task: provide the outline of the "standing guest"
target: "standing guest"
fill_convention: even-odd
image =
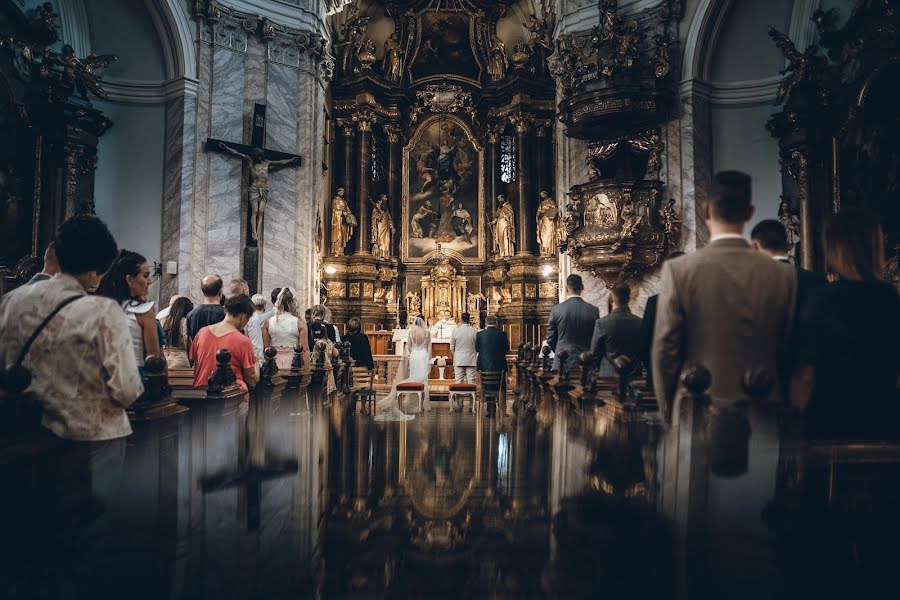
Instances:
[[[329,326],[322,322],[314,320],[309,326],[309,337],[314,340],[323,339],[326,344],[323,356],[323,367],[326,374],[326,393],[329,395],[336,391],[335,368],[336,362],[340,355],[332,340],[328,336]],[[310,352],[309,358],[318,360],[317,354]],[[315,349],[314,344],[309,347]],[[305,364],[311,364],[308,360]]]
[[[26,285],[30,285],[39,281],[43,281],[49,279],[60,272],[60,268],[56,254],[54,242],[51,241],[48,245],[45,251],[43,261],[43,267],[41,272],[37,273],[28,281]]]
[[[264,359],[263,351],[264,349],[264,343],[262,334],[263,316],[266,312],[266,300],[264,296],[260,294],[254,294],[251,298],[255,310],[253,315],[248,322],[246,329],[246,334],[253,344],[255,356],[261,364]]]
[[[204,296],[204,302],[192,310],[187,317],[188,336],[193,340],[201,328],[220,322],[225,318],[225,311],[222,305],[222,298],[223,280],[217,275],[207,275],[201,282],[201,290]]]
[[[351,343],[350,352],[351,358],[355,360],[355,364],[371,370],[375,367],[369,339],[365,334],[361,332],[361,323],[359,317],[352,317],[348,322],[348,330],[347,341]]]
[[[498,318],[494,315],[488,315],[485,320],[486,328],[476,333],[477,369],[481,371],[507,371],[507,361],[506,356],[509,351],[509,342],[507,334],[498,327]]]
[[[283,288],[278,287],[273,289],[270,295],[271,301],[271,308],[267,309],[260,317],[260,324],[267,322],[271,317],[275,315],[275,306],[278,296]]]
[[[249,285],[247,281],[239,278],[234,278],[236,279],[232,279],[229,285],[229,292],[227,297],[238,295],[250,295]]]
[[[664,263],[652,351],[653,381],[662,416],[667,420],[673,408],[682,367],[693,364],[702,365],[711,372],[712,382],[709,391],[713,404],[729,406],[743,397],[742,380],[747,370],[762,367],[777,381],[783,381],[786,370],[787,344],[796,304],[796,277],[791,266],[774,261],[753,250],[743,235],[745,224],[753,215],[750,177],[742,172],[726,171],[716,175],[713,188],[704,206],[705,218],[711,237],[708,245],[697,251]],[[777,402],[783,393],[776,385],[770,396]]]
[[[650,367],[651,363],[652,347],[653,336],[656,318],[659,295],[655,294],[648,298],[645,306],[640,333],[641,347],[641,361],[647,368],[647,378],[650,389],[653,389],[652,370]],[[665,260],[670,260],[686,254],[680,251],[674,251],[669,254]]]
[[[868,212],[850,209],[833,216],[825,227],[825,253],[829,270],[837,276],[835,283],[813,289],[801,314],[798,327],[798,358],[801,366],[794,374],[791,401],[794,406],[804,411],[808,430],[813,435],[831,437],[860,436],[896,436],[899,432],[897,383],[900,366],[900,302],[895,289],[881,280],[885,262],[883,231],[876,217]]]
[[[40,285],[23,286],[5,295],[0,304],[0,366],[6,369],[15,364],[27,341],[54,310],[60,310],[38,334],[22,363],[32,376],[27,392],[35,397],[43,410],[42,425],[58,436],[69,440],[98,441],[124,437],[132,432],[125,410],[144,391],[137,369],[126,317],[119,304],[106,297],[88,294],[97,288],[102,274],[108,270],[117,253],[116,243],[105,224],[94,216],[81,215],[68,219],[60,227],[54,240],[61,273]],[[72,301],[60,309],[65,300]]]
[[[627,285],[621,284],[614,287],[610,292],[611,310],[608,315],[598,319],[595,324],[591,346],[591,351],[599,365],[599,375],[606,377],[614,376],[617,372],[611,361],[617,356],[623,355],[631,359],[634,372],[639,370],[641,362],[641,352],[640,335],[642,320],[631,312],[629,307],[630,295],[630,290]]]
[[[751,243],[754,249],[779,262],[787,264],[792,264],[788,255],[791,249],[786,229],[780,221],[773,219],[768,219],[758,223],[751,231]],[[809,294],[813,289],[823,286],[827,283],[824,275],[798,267],[796,268],[797,282],[797,315],[801,311]]]
[[[231,367],[237,379],[236,384],[246,391],[258,382],[260,373],[259,365],[254,355],[252,343],[242,332],[254,311],[253,304],[247,295],[235,295],[224,302],[225,317],[222,321],[201,329],[191,343],[190,356],[195,366],[194,388],[205,388],[209,378],[216,368],[216,353],[223,348],[231,352]]]
[[[190,299],[180,295],[170,307],[170,313],[163,322],[163,327],[166,344],[163,350],[169,369],[190,369],[189,355],[190,347],[190,339],[187,333],[187,316],[193,308],[193,304]]]
[[[116,300],[125,311],[131,336],[136,362],[142,376],[144,360],[147,355],[162,355],[161,346],[153,303],[148,298],[151,271],[145,257],[137,253],[122,249],[109,270],[103,277],[97,290],[98,294]]]
[[[554,361],[554,369],[558,369],[560,362],[558,356],[561,351],[566,350],[569,354],[568,363],[570,367],[578,364],[579,354],[590,349],[592,333],[596,321],[599,317],[599,308],[581,299],[581,294],[584,288],[582,278],[575,273],[566,278],[566,289],[569,297],[563,302],[554,306],[550,315],[548,327],[548,344],[556,354]]]
[[[294,290],[289,287],[284,287],[276,298],[275,307],[275,315],[262,324],[262,334],[264,347],[274,346],[277,350],[276,363],[279,369],[290,370],[294,355],[294,347],[298,345],[303,347],[303,361],[305,366],[309,366],[309,349],[307,329],[306,323],[297,317],[298,310]],[[307,340],[307,344],[302,343]]]
[[[168,305],[157,313],[156,318],[160,323],[164,323],[176,301],[180,298],[183,298],[184,296],[178,294],[174,294],[170,299]],[[193,303],[190,304],[193,306]]]
[[[464,378],[466,383],[475,384],[475,374],[477,362],[476,357],[476,332],[470,325],[470,313],[462,313],[461,318],[461,324],[453,329],[450,339],[450,346],[453,357],[454,378],[456,383],[463,383]]]
[[[304,315],[304,319],[305,321],[308,325],[312,323],[312,310],[313,309],[309,308],[305,310]]]
[[[328,319],[330,311],[323,305],[315,305],[310,312],[311,318],[309,338],[309,347],[313,348],[313,334],[311,325],[318,323],[324,325],[328,340],[332,342],[340,341],[340,337],[335,326],[329,323]]]

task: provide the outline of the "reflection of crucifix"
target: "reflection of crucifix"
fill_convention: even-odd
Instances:
[[[248,193],[251,216],[251,233],[253,241],[258,241],[263,221],[265,208],[268,197],[268,176],[271,169],[292,165],[300,166],[301,156],[263,148],[262,144],[265,137],[265,105],[255,104],[251,145],[226,142],[211,138],[207,138],[207,150],[212,151],[221,151],[239,158],[249,165],[251,180]]]

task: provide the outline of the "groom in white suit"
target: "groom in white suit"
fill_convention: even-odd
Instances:
[[[467,383],[474,385],[477,360],[476,347],[476,332],[470,325],[470,317],[469,313],[462,313],[461,318],[462,324],[453,330],[450,341],[451,352],[453,353],[453,362],[455,383],[463,383],[464,378]]]

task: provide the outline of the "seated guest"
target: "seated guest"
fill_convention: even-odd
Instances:
[[[166,319],[170,313],[172,307],[178,299],[183,297],[182,295],[176,294],[170,298],[168,305],[157,313],[156,318],[160,323],[164,323]]]
[[[253,315],[248,322],[245,333],[251,341],[254,347],[254,353],[260,363],[264,360],[263,349],[264,351],[264,344],[262,334],[263,316],[266,312],[266,300],[264,296],[260,294],[254,294],[251,298],[255,311]]]
[[[231,280],[229,287],[229,292],[227,298],[235,295],[250,295],[249,285],[247,281],[239,278],[234,278],[236,279]]]
[[[192,310],[187,317],[187,326],[189,338],[193,339],[201,328],[220,322],[225,318],[225,312],[222,306],[222,297],[223,280],[217,275],[208,275],[201,281],[201,290],[204,296],[204,302]]]
[[[95,217],[83,215],[68,219],[58,229],[55,246],[61,272],[55,277],[38,285],[23,286],[5,295],[0,303],[0,367],[7,368],[15,364],[26,342],[44,320],[66,300],[70,300],[36,337],[22,364],[30,371],[32,379],[27,391],[43,408],[42,424],[56,435],[69,440],[98,441],[124,437],[132,432],[125,410],[144,391],[135,360],[127,319],[119,304],[106,297],[88,294],[98,286],[102,274],[108,270],[117,253],[116,243],[105,224]]]
[[[187,332],[187,316],[193,308],[193,304],[190,299],[180,295],[171,306],[169,314],[163,322],[163,327],[166,344],[163,349],[169,369],[186,369],[190,368],[189,356],[190,342]]]
[[[660,294],[654,294],[647,299],[642,320],[640,335],[641,343],[641,361],[647,368],[647,378],[651,390],[653,386],[652,375],[652,369],[650,369],[650,365],[654,327],[656,321],[657,305]],[[680,251],[674,251],[669,254],[665,260],[670,260],[686,254]]]
[[[348,330],[347,341],[351,343],[350,352],[351,358],[355,360],[356,366],[365,367],[369,369],[374,369],[374,361],[372,355],[370,343],[368,338],[365,334],[361,332],[361,324],[360,319],[356,317],[352,317],[348,322]]]
[[[642,319],[631,313],[628,305],[630,300],[630,290],[627,285],[621,284],[614,287],[610,292],[611,310],[608,315],[598,319],[595,324],[591,345],[591,351],[599,365],[598,375],[608,377],[615,376],[617,372],[611,361],[617,356],[624,355],[631,359],[635,373],[639,368],[641,363],[640,352],[640,335]]]
[[[845,210],[831,218],[825,229],[826,260],[830,271],[836,275],[835,283],[811,290],[798,325],[798,361],[802,366],[795,373],[792,386],[792,404],[804,411],[809,432],[814,435],[829,437],[895,435],[899,432],[897,380],[900,363],[900,302],[895,289],[884,283],[881,275],[885,264],[883,231],[876,217],[864,211]]]
[[[494,315],[488,315],[485,320],[486,328],[476,333],[475,344],[477,355],[477,370],[482,371],[507,371],[507,361],[506,356],[509,351],[509,342],[507,334],[498,327],[498,318]]]
[[[303,347],[303,361],[305,366],[309,365],[309,353],[308,338],[306,323],[296,316],[298,309],[293,288],[285,287],[281,291],[275,301],[275,315],[262,324],[262,335],[264,347],[274,346],[277,350],[276,363],[279,369],[290,369],[294,355],[294,347],[299,344]]]
[[[152,302],[148,300],[150,277],[150,268],[146,260],[142,255],[126,250],[121,250],[109,270],[104,276],[97,290],[98,294],[116,300],[125,311],[132,340],[134,352],[139,370],[143,376],[144,358],[149,354],[162,356],[160,340]]]
[[[751,242],[754,249],[761,252],[779,262],[791,264],[789,256],[790,247],[787,232],[781,222],[769,218],[758,223],[751,231]],[[811,290],[825,285],[826,281],[824,275],[798,267],[796,268],[797,276],[797,302],[798,310],[801,310]]]
[[[221,349],[228,349],[231,354],[231,367],[237,379],[237,384],[246,391],[248,386],[255,385],[259,381],[260,369],[254,354],[252,343],[242,332],[254,311],[250,298],[245,295],[236,295],[225,301],[224,309],[226,314],[224,320],[201,329],[191,342],[190,356],[195,368],[194,387],[205,388],[209,378],[216,368],[216,353]]]
[[[43,261],[43,267],[41,272],[37,273],[28,281],[26,285],[49,279],[60,272],[58,261],[56,255],[54,242],[51,241],[48,245],[45,251]]]

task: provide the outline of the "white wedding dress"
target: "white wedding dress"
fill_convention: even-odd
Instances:
[[[384,398],[376,402],[377,415],[373,419],[377,421],[403,421],[415,419],[415,415],[398,409],[397,404],[397,387],[398,383],[419,382],[425,385],[423,406],[425,411],[429,410],[429,402],[428,379],[431,368],[431,336],[424,324],[417,324],[422,319],[417,319],[416,324],[410,330],[407,347],[409,352],[401,361],[391,392]],[[411,409],[417,413],[417,405]],[[413,396],[406,395],[404,401]]]

